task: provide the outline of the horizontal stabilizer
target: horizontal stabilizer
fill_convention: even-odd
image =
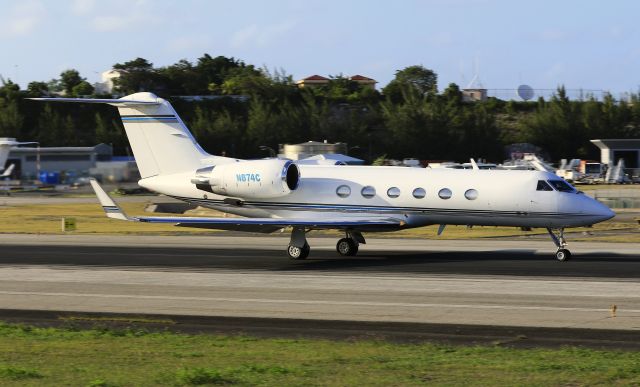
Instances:
[[[100,99],[78,98],[30,98],[28,99],[39,101],[63,102],[72,103],[98,103],[107,104],[115,106],[128,106],[151,105],[157,105],[161,103],[156,100],[152,99],[108,99]]]
[[[34,144],[38,144],[38,142],[23,142],[15,141],[15,139],[11,138],[5,138],[0,140],[0,146],[14,146],[21,145]]]

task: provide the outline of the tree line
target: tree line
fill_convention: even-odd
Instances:
[[[640,95],[632,95],[628,101],[620,101],[608,95],[601,101],[591,98],[579,101],[570,100],[561,86],[550,100],[541,99],[531,102],[504,101],[494,98],[479,102],[464,102],[459,86],[452,83],[438,93],[437,73],[418,65],[397,71],[393,80],[379,91],[361,85],[340,74],[332,76],[323,87],[301,88],[283,71],[256,67],[237,59],[205,54],[194,62],[182,60],[170,66],[156,67],[146,59],[140,58],[113,65],[122,75],[115,79],[115,93],[124,95],[140,91],[150,91],[170,101],[203,147],[210,153],[249,158],[267,156],[258,149],[262,144],[276,149],[278,144],[320,140],[349,143],[352,156],[370,161],[382,155],[392,158],[414,157],[419,159],[464,161],[471,157],[500,161],[506,157],[505,146],[514,143],[531,143],[542,148],[551,160],[562,158],[596,158],[599,150],[588,141],[595,138],[640,138]],[[74,69],[61,72],[60,78],[45,82],[30,82],[24,90],[9,80],[0,86],[0,136],[40,142],[41,146],[90,146],[101,142],[113,144],[116,154],[131,154],[117,110],[109,106],[95,105],[42,104],[25,98],[61,94],[67,96],[103,97]],[[180,96],[217,96],[212,99],[194,100]]]

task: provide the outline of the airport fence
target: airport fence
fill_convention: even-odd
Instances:
[[[636,188],[618,189],[599,189],[587,194],[610,207],[611,208],[640,208],[640,187]]]

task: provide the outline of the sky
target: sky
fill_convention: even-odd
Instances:
[[[477,73],[483,86],[490,89],[514,89],[525,83],[536,89],[553,89],[562,84],[569,89],[607,90],[614,94],[639,91],[640,83],[640,1],[544,0],[529,1],[507,0],[396,0],[392,1],[326,0],[234,0],[0,0],[0,75],[16,82],[24,89],[30,81],[48,81],[67,69],[75,68],[91,82],[99,81],[100,74],[115,64],[142,57],[159,67],[185,59],[194,62],[205,53],[234,57],[259,67],[283,69],[296,80],[311,75],[363,75],[376,79],[380,88],[392,80],[396,71],[411,65],[422,65],[437,72],[440,90],[453,81],[464,88]]]

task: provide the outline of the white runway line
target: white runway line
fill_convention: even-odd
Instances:
[[[139,299],[185,301],[227,302],[240,303],[292,304],[309,305],[328,305],[351,306],[427,308],[489,309],[510,310],[566,311],[581,312],[609,312],[609,308],[586,308],[564,307],[535,306],[501,305],[455,304],[421,303],[366,302],[346,301],[299,300],[289,299],[274,299],[240,298],[196,297],[166,296],[142,295],[105,294],[93,293],[65,293],[0,291],[1,295],[39,296],[54,297],[87,297],[113,299]],[[621,309],[616,313],[640,313],[640,309]]]

